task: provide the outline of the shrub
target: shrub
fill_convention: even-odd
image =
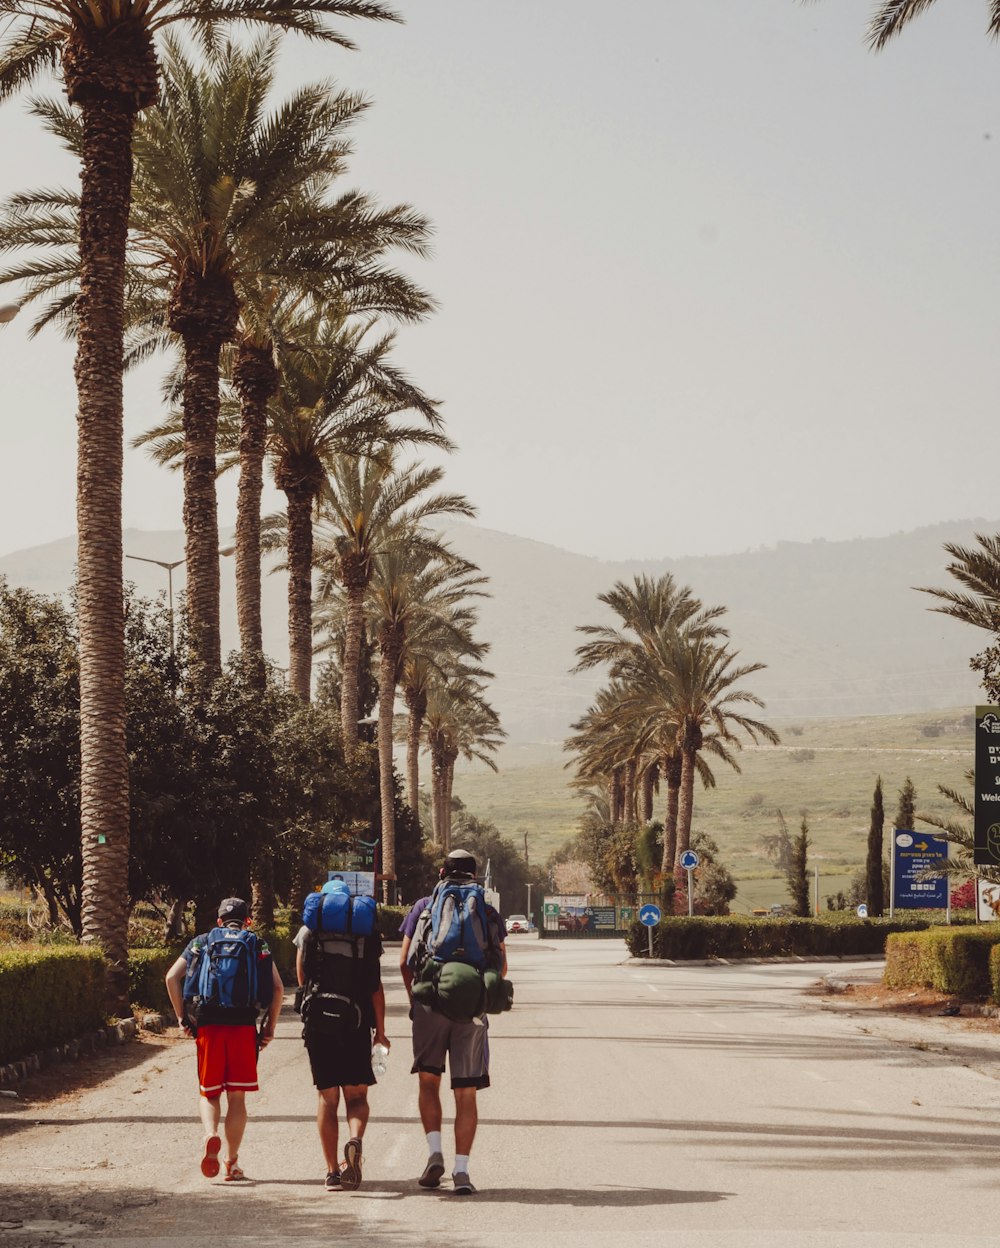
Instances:
[[[181,951],[180,949],[140,947],[130,949],[128,963],[130,1000],[132,1004],[158,1011],[172,1017],[172,1008],[166,990],[165,975]]]
[[[95,949],[51,947],[0,951],[0,1064],[96,1030],[105,1023],[104,1004],[105,966],[101,953]]]
[[[755,919],[745,916],[728,916],[716,918],[676,917],[662,921],[653,931],[653,956],[675,960],[710,958],[781,956],[851,956],[882,953],[889,933],[922,930],[929,924],[923,919],[858,919],[854,916],[833,913],[820,918]],[[648,936],[642,924],[634,923],[626,934],[626,944],[632,956],[644,956],[648,948]]]
[[[402,906],[380,905],[379,910],[379,922],[383,938],[390,941],[400,939],[399,928],[412,907]]]
[[[937,928],[922,932],[899,933],[890,937],[886,950],[886,967],[882,981],[890,988],[929,987],[938,991],[967,997],[986,998],[994,992],[992,976],[992,955],[1000,939],[1000,931],[969,926],[960,928]]]

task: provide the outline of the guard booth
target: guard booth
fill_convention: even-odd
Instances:
[[[553,938],[583,939],[590,938],[623,938],[630,927],[638,918],[639,907],[647,903],[659,904],[659,894],[616,895],[602,894],[580,895],[549,895],[543,899],[543,921],[542,934],[546,939]]]

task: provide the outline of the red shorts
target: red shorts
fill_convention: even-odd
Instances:
[[[215,1024],[199,1026],[196,1038],[200,1094],[212,1100],[225,1091],[257,1091],[257,1035],[255,1026],[232,1026]]]

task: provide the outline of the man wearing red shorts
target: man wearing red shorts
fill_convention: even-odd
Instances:
[[[166,986],[179,1026],[187,1036],[196,1036],[201,1118],[206,1132],[201,1166],[202,1174],[211,1179],[219,1174],[222,1142],[219,1135],[222,1093],[226,1093],[227,1105],[224,1126],[227,1154],[223,1160],[226,1181],[240,1181],[246,1177],[238,1162],[238,1154],[247,1121],[245,1093],[258,1090],[257,1067],[258,1038],[256,1009],[226,1009],[202,1018],[195,1031],[186,1015],[183,994],[185,976],[192,960],[200,956],[207,936],[196,936],[166,974]],[[271,1042],[282,1004],[283,985],[277,970],[272,964],[266,944],[258,939],[258,955],[273,981],[273,999],[258,1039],[262,1048]],[[249,926],[248,904],[240,898],[228,898],[219,907],[218,925],[237,931]]]

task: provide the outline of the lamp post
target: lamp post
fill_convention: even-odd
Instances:
[[[172,573],[174,569],[180,566],[185,562],[184,558],[174,561],[163,561],[141,556],[126,554],[125,557],[133,560],[147,562],[166,569],[168,576],[168,601],[169,623],[169,637],[171,657],[174,657],[175,651],[174,616],[172,586]]]

